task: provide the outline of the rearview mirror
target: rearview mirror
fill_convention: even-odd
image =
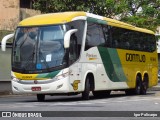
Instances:
[[[70,44],[70,38],[72,34],[78,31],[78,29],[72,29],[70,30],[65,33],[64,40],[64,48],[69,48]]]
[[[1,42],[1,50],[4,51],[6,50],[6,44],[7,40],[8,40],[14,36],[14,33],[10,34],[9,34],[4,37],[3,38]]]

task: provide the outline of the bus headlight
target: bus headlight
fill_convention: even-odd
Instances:
[[[21,80],[16,78],[17,77],[11,76],[12,81],[17,82]]]
[[[65,73],[63,73],[59,75],[52,79],[56,80],[60,80],[65,78],[69,76],[69,73],[67,72]]]

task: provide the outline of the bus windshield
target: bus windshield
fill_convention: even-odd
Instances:
[[[65,64],[66,64],[65,56],[65,51],[63,43],[64,43],[65,25],[51,25],[53,26],[49,26],[29,27],[19,27],[17,28],[14,40],[13,50],[12,59],[12,64],[13,68],[21,70],[30,71],[35,71],[48,70],[51,68],[53,68],[61,66]]]

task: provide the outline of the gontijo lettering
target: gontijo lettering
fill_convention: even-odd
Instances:
[[[126,61],[135,62],[145,62],[146,60],[146,56],[144,55],[138,54],[126,53]]]

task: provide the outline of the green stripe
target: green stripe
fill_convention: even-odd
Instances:
[[[95,18],[87,17],[87,21],[96,23],[101,24],[106,24],[108,23],[104,20],[97,19]]]
[[[122,68],[122,67],[118,54],[116,49],[109,48],[99,47],[98,48],[99,52],[103,63],[105,68],[105,70],[110,80],[114,82],[122,82],[127,81],[127,79]]]
[[[53,78],[61,71],[59,70],[57,71],[56,71],[48,73],[39,74],[36,78]]]

